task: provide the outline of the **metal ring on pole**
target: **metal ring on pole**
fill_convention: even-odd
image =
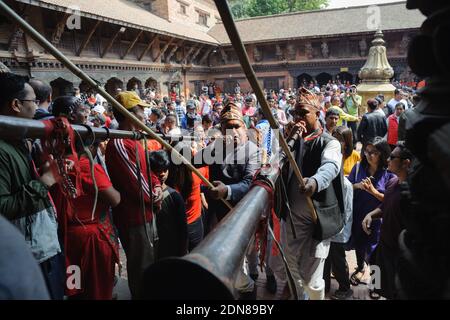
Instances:
[[[102,128],[105,129],[106,133],[106,137],[105,140],[111,139],[110,138],[110,129],[109,128],[105,126],[105,127]]]
[[[95,142],[96,138],[95,133],[93,130],[91,126],[84,124],[80,124],[80,126],[82,126],[86,128],[92,139],[91,140],[87,139],[90,137],[85,138],[83,142],[83,145],[88,147],[92,146]],[[81,136],[80,137],[81,139]]]

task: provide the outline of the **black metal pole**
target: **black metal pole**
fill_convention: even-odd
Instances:
[[[229,300],[235,298],[234,282],[240,269],[250,241],[263,214],[269,214],[269,194],[263,187],[254,186],[247,194],[201,243],[189,254],[181,258],[170,258],[159,261],[150,267],[147,271],[144,278],[144,294],[146,299],[165,300]],[[273,169],[266,177],[274,184],[279,175],[279,170]]]

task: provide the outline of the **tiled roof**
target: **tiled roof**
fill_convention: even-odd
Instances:
[[[146,30],[157,33],[209,44],[218,45],[218,41],[206,33],[194,28],[188,28],[184,25],[168,21],[142,8],[130,1],[122,0],[29,0],[16,0],[20,2],[43,7],[51,8],[61,11],[66,11],[67,8],[72,8],[74,5],[80,8],[81,14],[83,16],[95,19],[102,18],[110,22]]]
[[[324,10],[320,10],[245,19],[235,21],[243,42],[248,43],[264,42],[278,40],[287,40],[291,39],[356,33],[375,32],[374,28],[369,29],[369,25],[373,20],[373,11],[370,11],[369,6],[363,6],[359,7],[354,7]],[[393,3],[377,5],[380,10],[381,23],[378,27],[383,31],[393,30],[412,29],[419,28],[426,18],[417,10],[406,10],[406,1]],[[222,23],[218,23],[207,33],[215,38],[222,44],[229,44],[230,42]]]

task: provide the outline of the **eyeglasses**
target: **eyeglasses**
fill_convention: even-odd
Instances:
[[[23,99],[22,99],[18,99],[19,101],[24,102],[28,101],[29,102],[33,102],[37,105],[38,105],[40,104],[40,100]]]

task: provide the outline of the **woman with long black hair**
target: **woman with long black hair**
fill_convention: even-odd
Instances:
[[[362,221],[367,214],[378,207],[382,203],[387,184],[395,175],[387,170],[387,160],[390,154],[390,148],[387,142],[381,137],[376,137],[367,143],[364,149],[362,161],[354,166],[348,178],[353,185],[354,192],[353,207],[353,215],[352,234],[350,243],[352,248],[356,250],[357,268],[351,277],[352,284],[357,285],[360,281],[365,271],[365,263],[369,263],[372,254],[378,243],[381,223],[379,220],[372,224],[370,236],[362,228]]]
[[[172,163],[169,170],[169,175],[166,183],[180,193],[185,202],[187,225],[189,244],[189,251],[191,251],[203,240],[204,234],[204,223],[202,217],[202,208],[207,206],[206,201],[201,192],[202,181],[183,164],[177,165]],[[200,172],[208,179],[208,167],[202,167],[204,168],[199,168]],[[191,150],[192,154],[195,151]]]

